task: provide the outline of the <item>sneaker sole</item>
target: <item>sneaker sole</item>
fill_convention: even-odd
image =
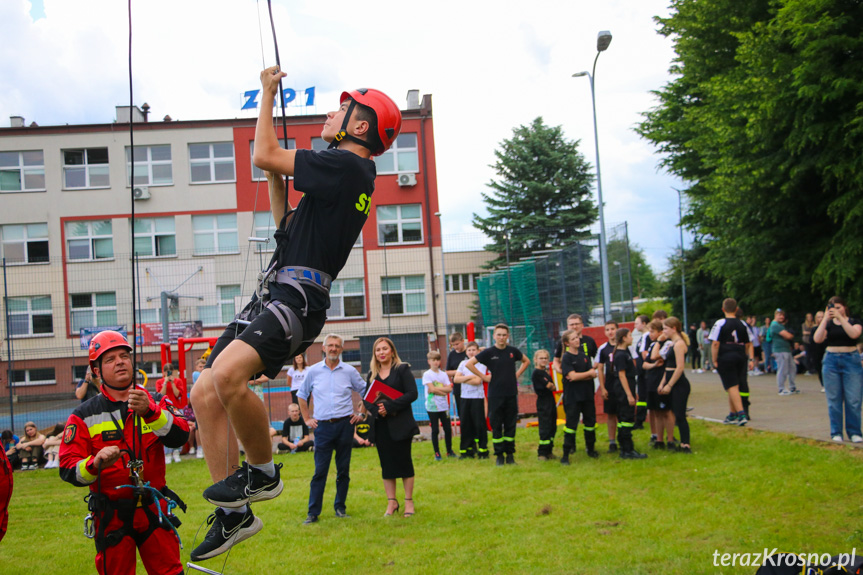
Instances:
[[[219,501],[209,498],[204,498],[209,502],[214,505],[227,508],[239,508],[251,502],[266,501],[277,497],[283,492],[283,482],[280,480],[278,484],[273,488],[269,490],[264,490],[255,494],[250,498],[238,501]]]
[[[209,552],[199,555],[191,555],[190,557],[193,561],[197,561],[209,559],[219,555],[227,551],[235,545],[251,537],[261,531],[263,527],[263,522],[257,515],[249,527],[238,530],[237,535],[231,539],[227,540],[223,545]]]

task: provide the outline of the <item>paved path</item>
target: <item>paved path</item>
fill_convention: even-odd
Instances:
[[[747,425],[753,428],[793,434],[802,437],[825,441],[830,441],[830,433],[826,398],[815,375],[798,375],[796,379],[797,386],[802,393],[795,395],[779,396],[774,373],[749,378],[752,421]],[[723,389],[718,375],[708,372],[697,374],[688,369],[686,374],[692,385],[692,392],[689,399],[689,406],[695,408],[690,412],[690,416],[719,420],[723,420],[730,411],[726,393]],[[863,444],[853,444],[846,436],[844,444],[863,448]]]

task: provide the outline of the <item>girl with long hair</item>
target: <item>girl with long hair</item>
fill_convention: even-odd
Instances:
[[[290,386],[292,399],[292,403],[298,403],[297,394],[304,379],[305,378],[307,366],[305,354],[299,354],[292,359],[292,365],[287,371],[287,384]]]
[[[686,413],[688,399],[691,389],[690,384],[685,375],[685,358],[689,345],[689,338],[682,330],[682,324],[678,318],[672,316],[663,321],[663,332],[667,339],[672,342],[672,347],[668,350],[665,360],[665,377],[658,390],[658,394],[662,396],[670,396],[671,404],[671,411],[680,433],[680,443],[676,451],[684,453],[691,453],[690,434]]]

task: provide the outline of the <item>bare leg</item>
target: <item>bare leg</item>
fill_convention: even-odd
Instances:
[[[242,443],[249,464],[264,464],[272,461],[272,447],[269,434],[269,421],[264,404],[247,385],[251,376],[263,370],[264,366],[257,352],[248,344],[240,340],[234,340],[216,357],[211,370],[212,384],[238,439]]]
[[[729,402],[732,413],[737,413],[743,410],[742,399],[740,395],[739,386],[733,386],[728,390],[728,394]]]
[[[396,498],[396,480],[392,479],[384,479],[383,481],[387,500],[388,498],[386,513],[391,515],[395,511],[398,505]]]
[[[413,499],[414,477],[407,478],[403,478],[403,482],[405,501],[405,514],[411,514],[415,511]]]
[[[203,370],[191,393],[191,400],[194,408],[199,429],[199,445],[205,449],[207,465],[214,483],[220,481],[232,473],[233,466],[239,466],[239,452],[236,435],[230,425],[227,414],[218,397],[211,376],[212,370],[208,368]]]
[[[618,424],[618,420],[617,415],[607,415],[607,421],[608,437],[609,441],[616,441],[616,433]]]

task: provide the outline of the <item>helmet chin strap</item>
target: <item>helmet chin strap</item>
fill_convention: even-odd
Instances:
[[[344,116],[343,123],[339,131],[335,136],[332,142],[329,144],[328,149],[336,149],[343,140],[348,140],[358,144],[374,152],[373,147],[367,142],[348,134],[347,129],[353,111],[356,105],[356,100],[351,99],[348,109]]]

